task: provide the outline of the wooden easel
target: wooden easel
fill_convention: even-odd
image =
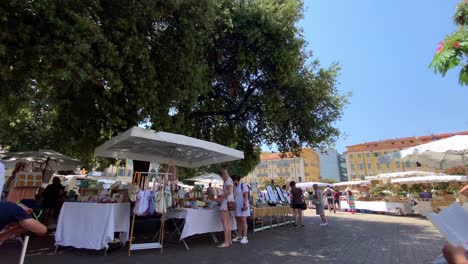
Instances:
[[[161,192],[163,192],[163,207],[164,209],[162,213],[161,220],[159,235],[159,242],[147,243],[133,244],[133,238],[135,222],[136,214],[132,212],[133,214],[131,224],[130,236],[129,241],[129,247],[128,256],[131,256],[131,250],[138,250],[160,248],[163,255],[164,232],[165,226],[165,219],[167,207],[164,195],[164,193],[169,181],[169,174],[172,174],[171,171],[175,171],[175,167],[172,161],[168,163],[168,168],[166,173],[160,173],[153,182],[153,189],[157,180],[161,187]],[[149,181],[143,178],[141,172],[135,172],[133,177],[132,182],[138,185],[141,189],[146,190],[148,189]]]

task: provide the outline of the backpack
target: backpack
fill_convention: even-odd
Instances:
[[[327,189],[326,194],[327,197],[332,197],[333,195],[331,189]]]

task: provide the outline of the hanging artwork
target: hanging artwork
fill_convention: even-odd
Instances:
[[[40,172],[19,172],[15,180],[15,187],[20,188],[41,187],[42,185],[42,173]]]

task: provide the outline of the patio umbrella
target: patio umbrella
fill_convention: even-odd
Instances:
[[[94,150],[97,157],[102,157],[137,160],[167,164],[171,161],[177,166],[189,168],[193,168],[230,161],[239,160],[244,158],[244,152],[214,143],[177,134],[163,132],[159,132],[139,127],[133,127],[128,130],[112,138]]]
[[[3,162],[7,168],[13,168],[17,162],[35,163],[40,164],[41,168],[44,170],[48,169],[53,171],[74,170],[78,168],[81,164],[81,162],[73,158],[53,150],[41,149],[38,151],[12,152],[4,153]]]
[[[382,156],[379,160],[382,162],[388,162],[392,160],[398,159],[402,161],[411,161],[442,169],[460,165],[463,165],[467,175],[468,171],[466,167],[466,163],[468,160],[468,135],[457,135],[451,137],[412,147],[390,154]]]

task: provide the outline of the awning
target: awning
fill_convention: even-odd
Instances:
[[[194,168],[213,164],[243,159],[245,154],[241,151],[214,143],[176,134],[164,132],[159,132],[139,127],[132,127],[132,128],[112,138],[108,141],[95,149],[96,156],[101,157],[136,160],[161,163],[165,164],[171,161],[177,166],[190,168]]]
[[[468,177],[466,176],[452,175],[430,175],[432,176],[428,176],[416,177],[406,178],[392,179],[390,183],[410,184],[421,183],[431,183],[450,182],[454,181],[457,182],[466,182],[468,181]]]

